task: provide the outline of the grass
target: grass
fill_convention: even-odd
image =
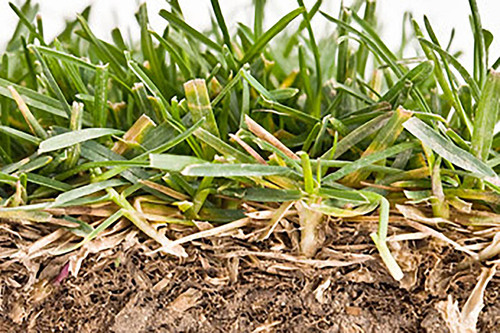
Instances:
[[[435,218],[449,219],[456,212],[472,217],[460,223],[472,233],[486,231],[481,221],[496,225],[500,222],[499,134],[495,132],[500,100],[500,74],[489,63],[488,47],[493,35],[482,27],[476,0],[470,0],[474,54],[473,73],[469,73],[448,41],[440,41],[425,17],[423,28],[410,16],[404,16],[414,31],[404,33],[401,46],[395,53],[387,47],[377,31],[376,0],[356,1],[352,8],[341,7],[339,18],[322,11],[321,0],[309,9],[299,0],[291,11],[268,28],[264,27],[265,0],[255,1],[254,27],[224,19],[218,0],[211,0],[214,18],[208,31],[197,31],[186,22],[176,0],[158,14],[169,23],[163,32],[149,29],[146,3],[140,6],[136,15],[141,41],[125,41],[118,29],[112,32],[112,42],[99,39],[87,24],[90,8],[86,9],[53,40],[45,40],[42,19],[34,16],[39,7],[27,0],[21,8],[10,4],[20,21],[0,61],[0,218],[51,224],[68,232],[44,247],[57,254],[71,252],[100,236],[114,224],[126,219],[158,244],[157,249],[179,257],[187,256],[181,242],[168,238],[164,231],[171,223],[190,228],[195,221],[208,221],[222,229],[248,227],[245,213],[264,206],[275,212],[269,223],[274,226],[288,213],[301,231],[300,247],[289,251],[312,258],[322,246],[318,233],[330,217],[339,219],[374,214],[379,218],[379,229],[370,236],[391,276],[398,281],[404,276],[387,243],[390,215],[401,214],[415,223],[429,224],[427,218],[398,208],[396,204],[410,205],[421,213],[431,207]],[[492,236],[476,236],[471,258],[492,258],[500,252]],[[314,32],[310,22],[314,20],[329,20],[329,30],[323,35]],[[421,47],[412,58],[400,58],[412,40]],[[92,215],[92,210],[111,203],[113,208],[106,217]],[[462,249],[466,237],[452,242]]]

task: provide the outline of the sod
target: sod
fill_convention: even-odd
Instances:
[[[136,14],[140,40],[127,40],[117,28],[109,41],[98,38],[87,24],[92,7],[85,8],[53,41],[45,38],[37,4],[27,1],[20,7],[10,4],[20,21],[0,60],[0,279],[3,283],[0,328],[10,331],[101,331],[132,332],[167,331],[302,332],[403,331],[456,332],[495,331],[499,316],[497,265],[500,251],[500,136],[499,132],[500,58],[493,62],[488,51],[494,34],[482,27],[476,0],[470,0],[474,63],[471,73],[460,61],[460,47],[436,35],[429,20],[405,15],[402,22],[409,27],[397,51],[390,50],[378,34],[376,0],[356,1],[349,8],[341,6],[339,16],[324,12],[320,0],[309,9],[299,0],[290,12],[269,26],[264,26],[265,0],[253,0],[253,27],[224,19],[218,0],[211,0],[214,18],[208,31],[197,31],[184,20],[179,0],[170,0],[158,14],[168,23],[164,32],[150,29],[146,4],[140,5]],[[328,31],[320,34],[311,27],[311,20],[328,21]],[[419,47],[410,58],[402,56],[415,45]]]

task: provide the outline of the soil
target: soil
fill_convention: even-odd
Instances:
[[[154,244],[138,235],[112,248],[86,256],[77,276],[67,276],[67,263],[71,255],[42,257],[29,263],[0,259],[0,332],[289,332],[449,332],[436,305],[451,295],[461,308],[474,287],[480,270],[477,266],[458,269],[464,258],[460,253],[430,238],[401,242],[391,248],[406,274],[403,282],[396,282],[388,274],[369,239],[369,233],[376,225],[350,222],[329,221],[325,233],[323,248],[312,261],[298,260],[295,252],[285,250],[294,246],[293,237],[283,237],[284,230],[278,230],[266,240],[258,241],[240,231],[226,236],[198,240],[185,245],[189,257],[183,260],[159,253],[150,254]],[[497,297],[500,287],[500,280],[496,275],[486,289],[485,305],[479,317],[478,328],[480,332],[500,332],[500,302]],[[5,250],[16,236],[12,231],[17,229],[11,225],[8,233],[3,227],[0,233],[1,247]]]

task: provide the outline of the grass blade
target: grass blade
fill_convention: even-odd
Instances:
[[[206,144],[227,157],[235,159],[240,162],[249,163],[253,162],[253,158],[249,156],[234,148],[209,132],[199,127],[194,133],[195,136]]]
[[[478,103],[474,119],[474,129],[471,144],[471,151],[475,156],[483,161],[487,161],[493,140],[495,126],[499,118],[500,96],[500,72],[492,70],[488,75]]]
[[[455,145],[449,140],[440,134],[422,121],[417,118],[412,118],[403,124],[404,128],[420,140],[427,146],[443,158],[456,165],[466,170],[487,178],[497,179],[496,173],[487,165],[473,155]]]
[[[220,5],[218,0],[211,0],[212,7],[220,29],[222,33],[225,45],[228,47],[231,52],[233,52],[229,33],[221,10]]]
[[[69,118],[69,115],[65,111],[61,109],[61,105],[59,101],[53,98],[39,93],[31,89],[14,84],[14,83],[0,78],[0,95],[5,97],[12,98],[12,95],[8,88],[10,86],[14,88],[20,95],[24,101],[27,105],[56,116],[64,118]]]
[[[176,15],[172,13],[162,9],[158,14],[171,24],[177,27],[183,31],[188,35],[196,39],[212,49],[218,52],[222,52],[222,47],[210,39],[204,34],[196,30],[190,26],[183,20]]]
[[[38,121],[33,115],[24,101],[17,91],[10,85],[8,88],[12,95],[17,105],[30,129],[32,133],[41,138],[45,140],[48,136],[47,132],[43,128]]]
[[[201,79],[196,79],[186,82],[184,85],[185,92],[189,110],[191,111],[193,121],[198,121],[205,117],[202,127],[216,137],[220,137],[218,128],[212,109],[205,80]]]
[[[94,127],[106,127],[107,119],[107,107],[108,79],[109,75],[108,64],[103,66],[97,66],[96,74],[95,79],[95,93],[94,100],[93,117],[93,121]]]
[[[34,145],[38,145],[42,140],[34,136],[18,130],[5,126],[1,126],[0,124],[0,132],[4,133],[12,138],[21,140],[30,143]]]
[[[398,154],[406,150],[414,148],[418,146],[418,144],[413,142],[406,142],[391,147],[384,150],[369,154],[341,168],[335,172],[325,177],[322,181],[324,183],[331,183],[351,174],[352,173],[358,173],[362,172],[362,174],[370,173],[370,171],[365,170],[361,171],[361,169],[376,162]]]
[[[290,173],[291,169],[279,166],[270,166],[258,164],[197,164],[188,166],[180,173],[186,176],[213,177],[256,177],[278,175],[282,175]]]
[[[478,6],[476,0],[469,0],[469,4],[471,9],[474,39],[474,72],[476,80],[481,87],[485,81],[487,70],[487,53],[479,11]]]
[[[443,57],[447,59],[454,68],[460,73],[464,80],[470,87],[475,100],[478,101],[480,93],[479,87],[475,80],[471,77],[469,73],[460,63],[455,57],[437,45],[423,38],[419,38],[419,41],[423,44],[436,51]]]
[[[114,179],[107,181],[94,183],[76,188],[61,194],[57,196],[51,207],[57,207],[72,201],[101,191],[106,189],[127,184],[129,183],[122,180]]]
[[[186,168],[187,166],[195,164],[208,163],[207,161],[204,161],[195,157],[179,155],[165,154],[150,154],[149,156],[150,162],[149,167],[154,168],[171,171],[175,171],[179,172]]]
[[[292,21],[299,15],[303,13],[305,10],[302,6],[292,11],[279,20],[279,21],[257,39],[251,47],[245,54],[243,58],[240,60],[240,64],[244,64],[250,62],[256,56],[261,53],[263,49],[269,42],[272,39],[279,33]]]
[[[54,151],[59,149],[66,148],[79,143],[110,135],[119,135],[123,134],[123,131],[114,129],[106,128],[89,128],[75,131],[61,134],[54,136],[40,143],[38,153],[42,154],[43,153]]]
[[[402,124],[412,116],[412,113],[401,108],[397,109],[387,123],[379,132],[372,142],[364,152],[362,155],[360,161],[372,154],[384,150],[393,144],[403,130]],[[370,172],[366,170],[359,170],[348,176],[344,181],[348,184],[357,184],[361,181],[365,180],[370,174]]]

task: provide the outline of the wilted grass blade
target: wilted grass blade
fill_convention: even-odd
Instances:
[[[201,79],[197,79],[186,82],[184,85],[185,92],[189,110],[191,111],[192,118],[195,122],[205,118],[202,128],[203,128],[215,136],[220,137],[218,128],[212,109],[205,80]]]
[[[62,110],[59,101],[53,98],[39,93],[33,90],[15,84],[6,80],[0,78],[0,95],[5,97],[12,98],[12,96],[8,88],[11,85],[21,96],[27,105],[57,116],[65,118],[69,118],[68,114]]]
[[[47,132],[43,128],[38,121],[33,115],[24,101],[17,91],[10,85],[8,88],[12,95],[15,101],[25,120],[33,134],[45,140],[48,136]]]

